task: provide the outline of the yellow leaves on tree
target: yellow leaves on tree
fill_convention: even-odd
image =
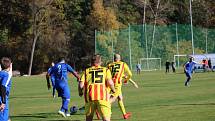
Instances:
[[[118,29],[119,27],[119,22],[117,20],[114,10],[110,8],[105,8],[103,5],[103,0],[94,0],[93,7],[92,11],[89,17],[90,23],[97,29],[101,31],[108,31],[112,29]]]

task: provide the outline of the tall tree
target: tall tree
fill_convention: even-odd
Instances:
[[[31,75],[32,66],[33,64],[33,60],[36,43],[38,39],[41,40],[40,45],[40,50],[37,51],[40,51],[44,49],[48,46],[52,47],[49,51],[45,51],[42,55],[41,52],[39,57],[44,57],[40,59],[47,58],[57,57],[52,55],[60,54],[57,56],[67,55],[68,53],[67,47],[68,41],[67,34],[63,31],[66,29],[66,25],[67,23],[64,19],[65,14],[64,13],[64,0],[33,0],[31,5],[32,5],[33,14],[32,25],[33,44],[32,45],[31,57],[30,62],[28,74]],[[45,56],[45,54],[49,54],[49,57]],[[49,62],[49,59],[45,61]]]

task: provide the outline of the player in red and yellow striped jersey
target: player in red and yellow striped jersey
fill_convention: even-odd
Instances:
[[[125,79],[125,81],[129,81],[131,78],[132,74],[127,64],[126,63],[121,61],[121,58],[119,54],[115,54],[114,57],[114,62],[109,64],[108,67],[111,70],[112,78],[114,82],[115,91],[117,92],[113,93],[110,99],[111,104],[112,103],[117,99],[118,99],[118,103],[123,115],[124,120],[125,119],[128,119],[131,115],[131,113],[126,113],[125,108],[123,102],[123,98],[121,89],[122,85],[122,79],[126,73],[126,75],[127,75]]]
[[[85,100],[85,107],[86,117],[86,121],[92,121],[94,113],[97,110],[104,121],[110,121],[111,113],[111,107],[109,99],[110,98],[109,91],[108,87],[109,88],[114,92],[115,92],[114,83],[113,83],[110,70],[108,68],[100,66],[101,64],[101,56],[99,55],[95,55],[92,59],[92,65],[91,67],[86,69],[83,74],[79,83],[79,94],[81,97],[84,93]],[[83,91],[84,88],[84,92]]]

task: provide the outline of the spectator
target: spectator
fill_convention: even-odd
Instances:
[[[171,65],[173,73],[175,73],[176,72],[175,67],[175,63],[173,62],[171,62]]]
[[[211,71],[213,71],[212,62],[211,64],[211,59],[209,58],[208,62],[208,66]]]
[[[203,59],[202,62],[202,66],[204,73],[206,70],[206,59]]]
[[[170,63],[167,59],[165,66],[166,66],[166,73],[169,73],[169,69]]]
[[[138,74],[140,74],[141,68],[141,64],[138,62],[136,66],[137,75]]]

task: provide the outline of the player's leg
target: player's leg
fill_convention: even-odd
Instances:
[[[52,87],[53,87],[52,96],[55,97],[55,89],[56,91],[55,83],[55,79],[52,75],[51,79]]]
[[[92,121],[93,119],[94,112],[95,110],[95,106],[94,102],[89,102],[85,104],[85,109],[86,121]]]
[[[96,101],[96,108],[98,112],[102,118],[103,121],[110,121],[111,115],[111,105],[109,101],[101,100],[100,101]]]
[[[64,111],[66,115],[66,116],[70,116],[70,114],[68,108],[70,101],[70,90],[68,86],[65,86],[63,89],[63,94],[62,101],[62,105],[61,109],[64,110]]]
[[[60,110],[59,109],[58,114],[63,115],[61,116],[66,117],[66,112],[68,112],[68,107],[70,100],[67,99],[70,99],[70,91],[68,95],[67,91],[68,92],[66,89],[67,88],[63,88],[58,85],[56,85],[56,89],[58,93],[58,97],[61,97],[62,98],[62,102]]]
[[[131,113],[130,112],[126,112],[125,107],[123,102],[123,98],[122,93],[118,96],[118,104],[123,115],[124,120],[125,119],[128,119],[131,115]]]
[[[191,73],[187,72],[186,73],[187,80],[185,82],[185,86],[188,86],[189,81],[190,83],[191,77]]]
[[[56,89],[57,88],[53,87],[52,95],[54,99],[55,97],[55,93]]]
[[[131,113],[126,113],[125,107],[123,102],[123,98],[121,88],[121,86],[116,86],[118,87],[115,87],[117,93],[114,95],[117,96],[118,102],[119,107],[123,115],[123,117],[124,119],[128,119],[131,115]]]
[[[98,110],[95,110],[96,114],[98,120],[100,120],[100,118],[101,118],[99,113]]]
[[[86,116],[86,121],[92,121],[93,119],[93,115],[88,115],[90,116]]]

